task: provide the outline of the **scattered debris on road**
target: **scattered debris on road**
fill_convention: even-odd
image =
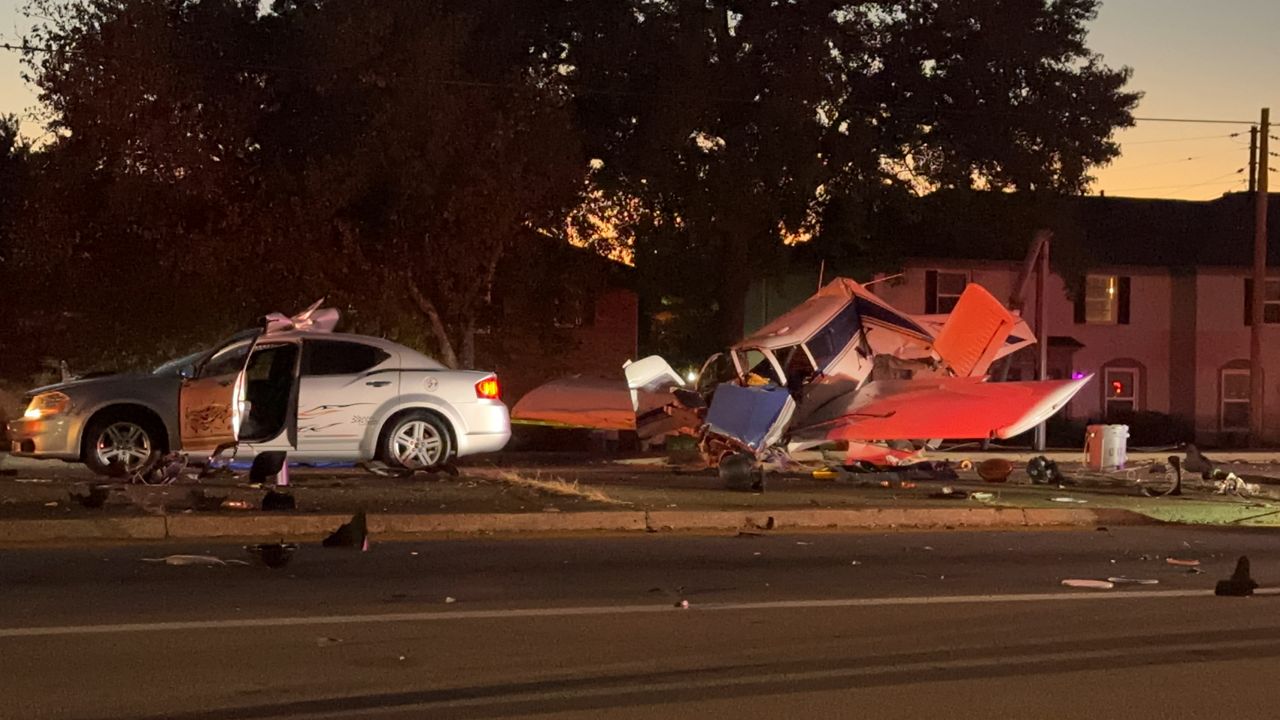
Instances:
[[[71,498],[87,509],[101,509],[105,504],[110,494],[110,486],[102,484],[87,485],[77,485],[68,492]]]
[[[985,460],[977,466],[977,471],[980,478],[987,482],[996,483],[1001,483],[1006,482],[1013,469],[1012,463],[1002,458],[993,458]]]
[[[1094,589],[1114,589],[1115,583],[1109,580],[1081,579],[1063,579],[1060,584],[1068,587]]]
[[[1041,454],[1027,462],[1026,471],[1033,484],[1058,484],[1066,480],[1056,462]]]
[[[340,638],[323,636],[316,639],[316,643],[317,647],[327,647],[339,644],[344,641]]]
[[[1159,579],[1139,578],[1133,578],[1122,576],[1115,576],[1113,577],[1108,577],[1107,581],[1115,584],[1148,585],[1155,585],[1159,583]]]
[[[446,596],[444,599],[444,603],[447,604],[452,604],[457,602],[456,598],[450,596]]]
[[[142,558],[143,562],[158,563],[174,566],[208,566],[249,565],[246,561],[233,559],[227,560],[214,556],[208,555],[184,554],[176,554],[157,558]]]
[[[1166,557],[1166,563],[1174,566],[1195,567],[1200,565],[1200,561],[1195,559],[1185,559],[1170,557]]]
[[[330,547],[360,548],[363,552],[369,549],[366,513],[363,510],[353,516],[352,520],[340,526],[322,541],[322,546]]]
[[[245,550],[260,559],[267,567],[275,569],[283,567],[289,563],[298,548],[296,544],[280,542],[282,543],[267,543],[245,546]]]
[[[1230,579],[1218,581],[1215,588],[1215,595],[1222,596],[1244,597],[1252,595],[1258,584],[1250,575],[1250,562],[1246,556],[1241,556],[1238,561],[1234,572]]]
[[[266,512],[277,512],[292,511],[297,509],[297,503],[295,498],[291,493],[274,490],[268,490],[262,500],[261,509]]]
[[[1081,504],[1085,504],[1089,501],[1081,499],[1065,496],[1055,497],[1049,499],[1052,501],[1062,503]]]

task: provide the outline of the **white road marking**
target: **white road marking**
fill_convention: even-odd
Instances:
[[[651,614],[662,613],[911,606],[1074,601],[1115,601],[1140,599],[1213,597],[1213,590],[1150,590],[1073,592],[825,599],[693,604],[687,611],[665,604],[476,610],[448,610],[378,614],[277,617],[86,625],[18,627],[0,628],[0,639],[7,638],[254,628],[265,628],[497,619],[512,619]],[[1255,595],[1280,595],[1280,587],[1255,590]]]

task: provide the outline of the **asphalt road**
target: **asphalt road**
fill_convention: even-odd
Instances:
[[[7,718],[598,718],[766,718],[813,717],[1080,718],[1275,717],[1275,674],[1280,665],[1280,597],[1213,598],[1213,582],[1229,575],[1239,554],[1249,555],[1262,586],[1280,586],[1280,535],[1265,531],[1116,527],[1108,531],[974,532],[713,537],[649,536],[375,543],[368,552],[302,547],[290,566],[276,571],[258,565],[176,566],[143,560],[175,553],[206,553],[228,560],[249,559],[239,546],[150,546],[0,551],[0,716]],[[1121,576],[1159,580],[1159,584],[1093,592],[1062,587],[1061,579]],[[1202,561],[1200,575],[1166,562],[1168,556]]]

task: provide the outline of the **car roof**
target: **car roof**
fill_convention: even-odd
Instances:
[[[374,346],[400,358],[402,368],[445,369],[445,366],[433,358],[407,347],[389,340],[372,336],[345,333],[290,330],[282,332],[270,333],[263,336],[263,340],[284,340],[345,341]]]

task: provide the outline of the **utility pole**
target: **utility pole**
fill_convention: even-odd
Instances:
[[[1038,378],[1041,382],[1047,379],[1048,352],[1049,338],[1047,322],[1047,298],[1046,285],[1050,267],[1049,262],[1050,243],[1052,235],[1046,231],[1042,231],[1036,235],[1039,247],[1038,266],[1036,274],[1036,323],[1035,330],[1038,337]],[[1043,422],[1035,427],[1034,444],[1036,452],[1045,452],[1047,439],[1047,424]]]
[[[1258,129],[1256,126],[1250,126],[1250,135],[1248,175],[1248,191],[1251,195],[1256,192],[1257,169],[1257,157]]]
[[[1253,291],[1251,301],[1250,371],[1250,426],[1251,444],[1258,447],[1262,442],[1265,428],[1264,417],[1264,398],[1262,351],[1262,329],[1264,322],[1264,300],[1266,292],[1267,270],[1267,221],[1269,158],[1269,108],[1262,108],[1259,135],[1255,211],[1255,226],[1253,280]]]

